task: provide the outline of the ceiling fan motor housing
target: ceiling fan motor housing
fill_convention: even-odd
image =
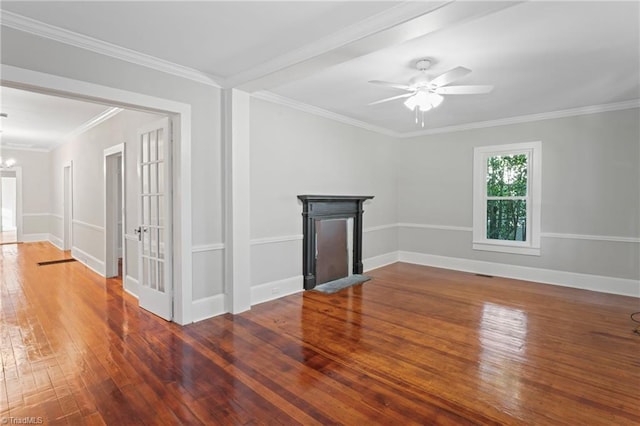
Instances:
[[[420,71],[424,71],[430,68],[431,64],[431,61],[428,59],[422,59],[416,62],[416,68]]]

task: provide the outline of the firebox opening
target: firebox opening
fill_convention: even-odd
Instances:
[[[315,255],[316,269],[316,285],[321,284],[350,276],[353,269],[353,218],[342,219],[319,219],[315,220],[316,237],[316,251]]]

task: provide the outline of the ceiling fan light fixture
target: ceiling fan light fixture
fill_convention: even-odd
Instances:
[[[9,158],[3,161],[2,157],[0,157],[0,168],[12,168],[17,163],[15,159],[13,158]]]
[[[417,107],[420,111],[425,112],[437,107],[441,104],[444,98],[440,95],[435,93],[424,91],[419,91],[414,95],[408,98],[403,104],[409,109],[414,111]]]

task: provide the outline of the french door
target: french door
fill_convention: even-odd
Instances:
[[[171,207],[171,132],[169,118],[164,118],[138,131],[139,152],[138,161],[139,205],[139,227],[135,230],[138,236],[139,306],[167,320],[172,320],[173,290],[172,274]]]

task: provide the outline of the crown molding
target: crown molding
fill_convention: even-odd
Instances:
[[[117,107],[110,107],[101,113],[95,116],[75,129],[71,132],[64,136],[63,140],[68,141],[77,136],[91,129],[113,117],[124,110]]]
[[[543,113],[519,116],[502,119],[470,123],[431,129],[415,132],[402,133],[386,128],[374,125],[339,114],[266,91],[259,91],[251,94],[252,97],[281,105],[312,114],[381,134],[402,139],[452,132],[493,127],[552,119],[629,109],[640,108],[640,99],[607,104],[589,106]]]
[[[377,126],[358,120],[324,109],[307,104],[285,97],[276,94],[268,91],[258,91],[251,94],[252,97],[258,99],[285,106],[301,111],[326,118],[370,131],[393,137],[401,137],[401,134],[385,128]]]
[[[588,106],[542,113],[518,116],[495,120],[469,123],[458,125],[429,129],[422,131],[403,133],[399,134],[399,138],[408,138],[460,131],[477,129],[515,124],[576,116],[614,111],[637,108],[640,108],[640,98],[632,100],[614,103]]]
[[[4,10],[0,15],[0,25],[38,36],[91,51],[103,55],[177,76],[203,84],[219,88],[221,87],[216,78],[203,72],[152,56],[84,35]]]
[[[0,144],[0,152],[5,151],[3,150],[20,151],[39,152],[46,153],[50,151],[49,149],[44,148],[40,148],[28,146],[18,146],[2,144],[1,146]]]

